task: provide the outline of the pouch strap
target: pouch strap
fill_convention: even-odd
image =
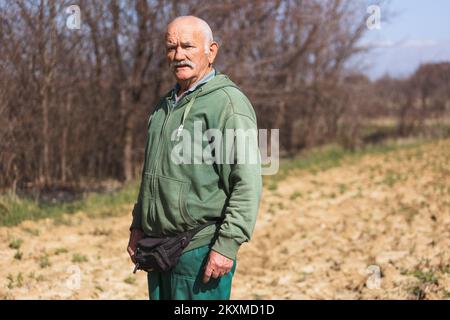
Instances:
[[[210,221],[197,227],[191,230],[186,231],[186,233],[191,234],[192,236],[194,235],[206,227],[220,222],[222,221]]]

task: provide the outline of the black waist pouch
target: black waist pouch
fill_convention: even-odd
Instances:
[[[170,270],[177,264],[182,252],[188,245],[194,235],[205,227],[217,223],[213,221],[202,225],[194,229],[172,237],[146,237],[138,241],[135,256],[135,266],[134,273],[138,270],[143,270],[148,272],[153,270],[163,272]]]

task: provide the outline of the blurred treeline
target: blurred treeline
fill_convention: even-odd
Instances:
[[[108,179],[128,181],[140,174],[146,133],[146,121],[157,99],[174,85],[174,81],[167,67],[163,40],[166,24],[176,16],[187,14],[197,15],[209,23],[220,46],[216,68],[241,86],[252,102],[256,111],[260,128],[280,128],[280,143],[283,154],[293,154],[303,148],[331,142],[353,148],[391,136],[426,133],[436,126],[429,121],[445,121],[450,109],[450,63],[424,65],[409,79],[393,79],[386,77],[374,83],[359,73],[352,62],[368,49],[359,44],[365,32],[367,15],[362,2],[347,0],[210,1],[126,0],[89,1],[17,0],[1,0],[0,9],[0,188],[24,189],[32,187],[41,190],[58,187],[76,187]],[[66,8],[75,3],[81,7],[81,30],[71,30],[66,27]],[[443,130],[432,134],[449,135],[448,126]],[[389,130],[377,130],[390,123]]]

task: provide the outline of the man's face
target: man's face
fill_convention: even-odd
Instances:
[[[166,49],[168,61],[173,73],[178,81],[197,80],[201,74],[205,72],[209,65],[208,56],[205,52],[205,39],[204,34],[193,26],[185,23],[185,24],[176,23],[176,24],[169,25],[166,36]]]

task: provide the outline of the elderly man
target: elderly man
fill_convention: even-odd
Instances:
[[[258,147],[250,143],[248,153],[259,155],[256,163],[234,161],[194,162],[189,163],[174,161],[173,153],[182,132],[194,133],[194,125],[199,124],[202,130],[215,129],[222,131],[240,129],[257,131],[256,114],[249,101],[236,85],[212,66],[218,51],[218,45],[213,39],[211,29],[204,20],[192,16],[183,16],[175,19],[168,25],[165,40],[168,62],[177,82],[174,88],[160,100],[149,119],[147,142],[139,197],[134,207],[128,251],[133,262],[137,243],[143,236],[173,236],[212,221],[216,221],[197,233],[184,250],[176,266],[168,272],[148,271],[149,299],[230,299],[232,277],[236,268],[236,255],[242,243],[249,241],[255,224],[262,189],[261,166]],[[201,148],[205,147],[212,141],[201,141]]]

